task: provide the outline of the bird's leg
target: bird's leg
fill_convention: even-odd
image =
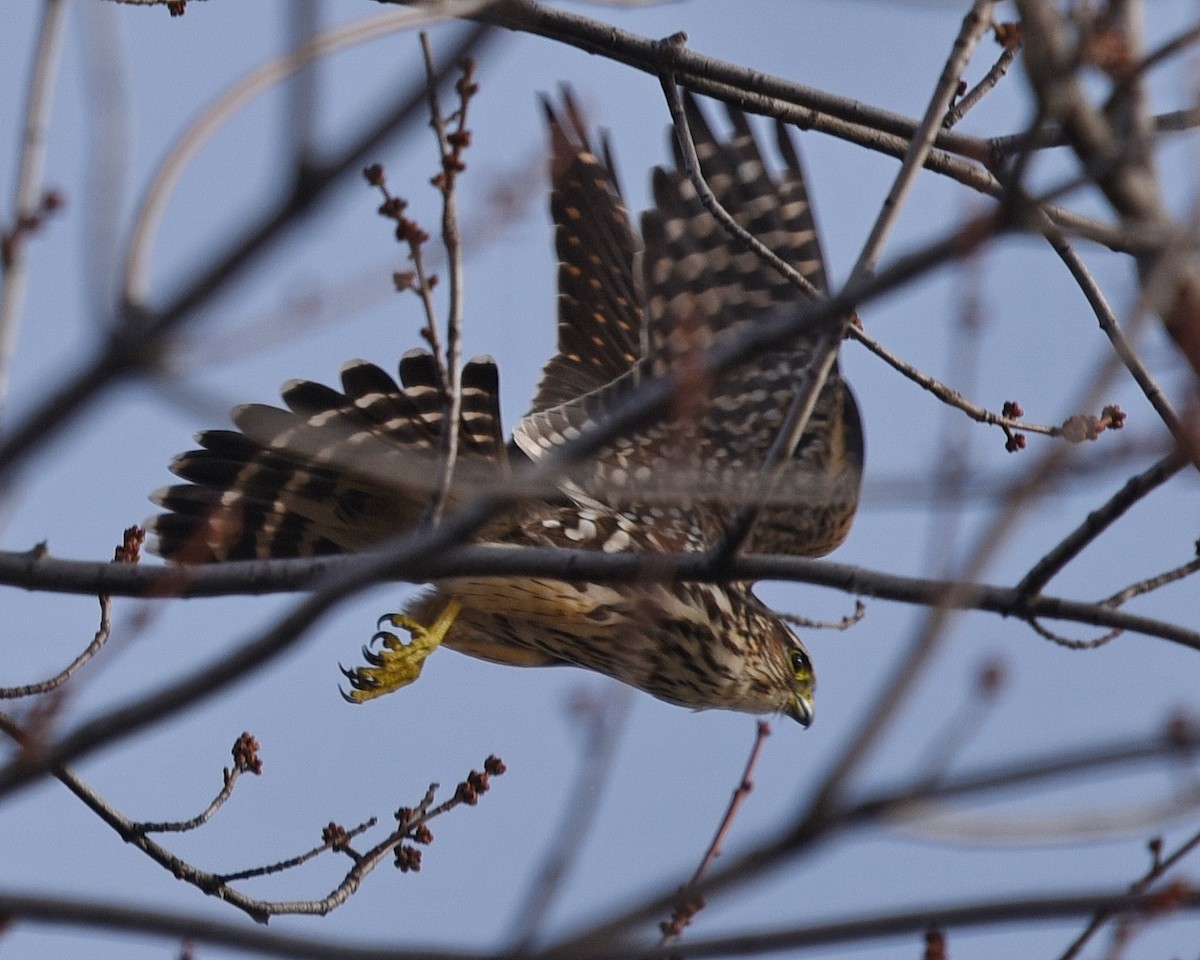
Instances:
[[[349,693],[343,692],[343,697],[351,703],[362,703],[406,686],[417,679],[427,657],[442,643],[461,610],[462,604],[458,599],[451,599],[436,620],[428,626],[399,613],[384,616],[379,620],[408,631],[410,638],[406,644],[396,634],[382,630],[372,637],[372,646],[364,646],[363,654],[370,666],[351,669],[341,668],[353,688]],[[381,649],[371,649],[377,641]]]

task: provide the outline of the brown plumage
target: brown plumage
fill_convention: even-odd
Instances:
[[[690,356],[766,317],[803,306],[809,299],[771,266],[733,240],[701,205],[686,175],[676,168],[654,171],[655,207],[644,215],[638,241],[607,162],[592,151],[580,113],[568,96],[561,112],[546,105],[550,133],[551,207],[559,259],[558,352],[547,363],[532,405],[506,449],[501,431],[495,364],[485,357],[465,365],[459,454],[450,505],[590,428],[641,380],[669,368],[686,373]],[[792,456],[764,484],[763,463],[793,399],[813,374],[814,337],[802,336],[711,381],[692,381],[669,413],[610,443],[564,478],[552,495],[517,503],[478,535],[479,542],[639,552],[704,551],[719,544],[737,510],[751,502],[760,510],[746,546],[749,550],[820,556],[844,540],[854,514],[863,459],[863,436],[855,403],[835,364]],[[364,550],[419,523],[430,495],[445,405],[433,357],[417,349],[401,359],[399,384],[377,367],[357,360],[344,367],[341,392],[303,381],[284,386],[286,411],[255,404],[234,410],[235,431],[205,431],[198,450],[177,457],[171,469],[186,482],[154,495],[167,512],[151,521],[160,554],[185,563]],[[603,584],[495,577],[440,581],[393,620],[419,638],[497,662],[522,665],[566,663],[593,669],[684,707],[787,713],[806,724],[812,719],[813,674],[807,652],[785,623],[754,596],[748,584]],[[782,126],[778,130],[784,169],[769,174],[744,115],[730,108],[731,138],[719,140],[689,97],[687,109],[703,171],[720,204],[823,293],[826,275],[798,158]],[[404,648],[394,643],[349,677],[360,700],[415,677],[423,652],[399,674],[392,669]],[[425,637],[423,627],[436,621],[443,636]]]

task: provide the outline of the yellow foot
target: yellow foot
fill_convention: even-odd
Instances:
[[[426,626],[400,614],[387,615],[379,620],[408,631],[411,639],[406,643],[393,633],[386,631],[377,632],[371,640],[372,647],[377,641],[381,648],[377,651],[365,645],[362,653],[370,666],[353,669],[340,668],[352,687],[351,692],[342,691],[343,698],[352,703],[362,703],[409,685],[418,678],[425,660],[442,642],[461,610],[461,602],[452,598],[433,624]]]

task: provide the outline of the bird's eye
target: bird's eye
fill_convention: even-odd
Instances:
[[[796,680],[799,681],[810,679],[813,673],[811,661],[807,655],[801,651],[793,651],[790,656],[790,663]]]

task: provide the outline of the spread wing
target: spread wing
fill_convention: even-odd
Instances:
[[[533,459],[601,421],[624,399],[637,379],[669,366],[681,374],[686,385],[670,414],[613,443],[571,479],[595,498],[646,510],[680,504],[703,517],[708,543],[722,536],[733,513],[748,502],[765,505],[748,549],[819,556],[845,539],[856,506],[863,459],[863,437],[856,404],[835,366],[819,396],[807,428],[764,502],[762,468],[791,403],[813,374],[815,338],[800,334],[788,347],[759,357],[709,383],[688,377],[688,359],[718,341],[782,311],[802,309],[811,299],[755,253],[741,247],[702,204],[678,159],[673,169],[657,168],[653,178],[655,207],[643,215],[642,286],[646,294],[644,357],[612,382],[553,407],[536,408],[515,431],[516,444]],[[821,293],[827,288],[823,259],[798,155],[782,125],[777,128],[784,169],[771,175],[743,113],[729,107],[732,135],[722,141],[714,133],[692,97],[685,104],[703,174],[719,203],[745,228],[799,270]]]
[[[689,354],[781,310],[798,309],[809,299],[751,251],[743,250],[702,206],[679,164],[654,173],[655,207],[642,217],[644,244],[640,276],[635,269],[638,245],[608,161],[592,152],[581,115],[568,95],[561,113],[547,105],[551,141],[552,209],[559,259],[558,353],[548,361],[531,409],[514,433],[515,447],[533,459],[603,419],[641,378],[668,364],[685,373]],[[341,392],[302,380],[284,387],[285,409],[250,404],[234,411],[236,429],[200,433],[199,448],[177,457],[171,468],[185,482],[161,490],[153,498],[167,511],[150,521],[158,552],[169,558],[194,562],[260,557],[302,556],[367,548],[418,523],[433,490],[444,405],[434,357],[418,349],[401,359],[399,384],[376,366],[357,360],[344,367]],[[615,506],[645,524],[688,523],[700,547],[721,537],[734,510],[761,497],[763,461],[793,399],[811,374],[812,341],[801,335],[787,348],[756,359],[712,382],[690,382],[670,414],[611,444],[569,480],[565,491],[579,505]],[[748,549],[797,554],[823,554],[845,538],[856,504],[864,450],[855,400],[835,369],[819,396],[807,430],[763,510]],[[702,168],[720,203],[745,227],[825,290],[825,271],[798,156],[782,126],[777,129],[783,170],[770,174],[743,113],[730,108],[731,137],[718,139],[691,98],[686,104]],[[482,358],[464,366],[460,452],[451,499],[466,497],[508,471],[500,424],[495,364]]]
[[[650,355],[669,358],[694,349],[697,338],[712,338],[760,320],[768,309],[805,304],[809,298],[762,258],[736,241],[703,205],[683,167],[678,146],[672,134],[676,163],[675,168],[656,167],[652,178],[655,207],[642,214],[642,231],[646,249],[643,274],[648,304],[648,336]],[[687,95],[683,101],[703,176],[717,200],[739,225],[801,273],[821,294],[828,292],[824,260],[798,154],[783,124],[775,126],[785,167],[775,177],[768,171],[744,112],[730,106],[726,109],[734,132],[726,141],[717,138],[693,96]]]
[[[533,412],[553,408],[604,386],[629,371],[641,354],[643,311],[634,278],[633,261],[638,246],[608,158],[602,160],[592,149],[581,112],[569,93],[565,93],[561,113],[547,100],[543,100],[550,138],[551,209],[558,260],[558,352],[546,364],[532,407]]]

